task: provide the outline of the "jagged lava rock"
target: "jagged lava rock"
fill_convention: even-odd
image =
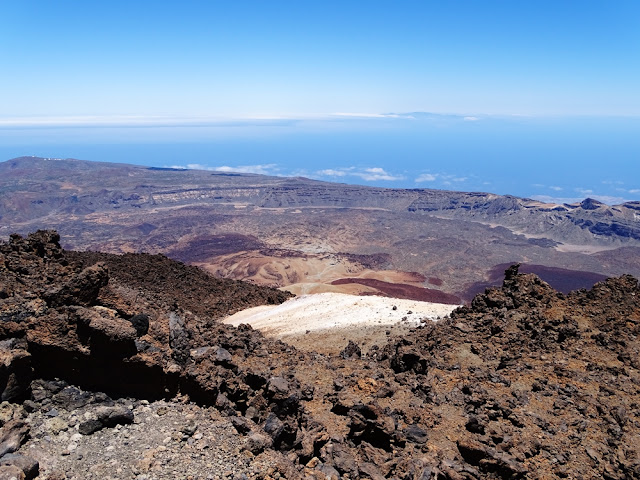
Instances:
[[[193,284],[196,290],[207,292],[198,272],[159,256],[130,256],[127,270],[122,258],[96,254],[66,254],[59,246],[56,233],[40,232],[24,239],[15,235],[8,244],[0,244],[0,292],[0,341],[4,358],[12,359],[0,370],[3,390],[13,401],[26,398],[25,408],[37,408],[39,399],[52,402],[49,423],[56,419],[54,408],[81,408],[90,400],[62,382],[30,382],[31,377],[60,377],[84,387],[147,397],[182,395],[203,406],[214,406],[234,420],[235,431],[247,436],[246,449],[258,457],[277,450],[288,452],[280,473],[286,478],[400,478],[405,479],[540,478],[640,478],[638,336],[640,332],[640,290],[636,278],[626,276],[601,282],[591,290],[560,295],[534,275],[521,275],[515,266],[507,270],[503,287],[490,289],[437,324],[425,323],[400,339],[394,338],[369,356],[357,355],[357,345],[346,346],[344,358],[301,352],[281,342],[269,340],[247,325],[234,328],[218,323],[215,317],[246,304],[284,300],[277,292],[239,284],[215,284],[201,303],[176,287]],[[3,445],[20,453],[25,425],[16,417],[2,426]],[[146,315],[149,324],[140,330],[131,320],[137,315]],[[102,421],[92,427],[110,428],[115,423]],[[90,295],[81,294],[75,286],[85,284]],[[180,435],[194,434],[192,424]]]

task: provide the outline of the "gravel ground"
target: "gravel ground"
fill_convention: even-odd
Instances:
[[[122,480],[191,479],[195,480],[271,478],[280,478],[273,466],[278,461],[265,453],[257,457],[244,448],[248,439],[238,434],[230,421],[213,408],[205,408],[189,403],[158,401],[119,400],[115,403],[131,410],[135,413],[133,424],[105,428],[89,435],[79,434],[79,424],[91,417],[96,405],[69,412],[61,408],[46,406],[29,414],[26,421],[31,425],[31,438],[18,452],[36,459],[40,462],[40,479],[92,480]]]

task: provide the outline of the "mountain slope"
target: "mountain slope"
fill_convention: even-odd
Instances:
[[[43,478],[87,478],[88,460],[108,458],[119,477],[134,478],[155,464],[160,478],[180,476],[193,463],[202,468],[226,451],[245,473],[246,459],[272,468],[258,473],[255,478],[331,478],[455,480],[468,479],[605,478],[615,480],[640,478],[640,412],[638,402],[640,394],[640,289],[637,279],[626,275],[598,283],[593,289],[564,296],[532,274],[519,274],[517,266],[508,267],[502,287],[489,289],[439,323],[430,322],[369,349],[364,359],[359,344],[348,342],[339,356],[305,352],[265,337],[248,326],[230,327],[205,314],[199,316],[183,308],[185,292],[157,289],[157,277],[128,276],[116,271],[113,277],[104,263],[77,265],[60,247],[53,232],[40,232],[0,244],[0,393],[3,401],[0,436],[3,440],[0,475],[7,474],[7,463],[19,471],[40,472]],[[172,279],[178,271],[198,282],[198,272],[165,259],[142,255],[131,266],[136,270],[146,263],[157,275]],[[239,287],[230,299],[214,288],[211,299],[246,302]],[[214,429],[206,419],[219,419],[213,408],[228,418],[227,426]],[[134,396],[114,401],[103,393],[81,391],[76,387]],[[140,429],[148,429],[151,443],[129,444],[141,436]],[[100,256],[114,266],[132,257]],[[268,301],[274,292],[251,287]],[[199,440],[213,431],[225,431],[225,435]],[[111,446],[115,436],[123,439],[118,450]],[[230,440],[233,425],[240,439]],[[167,414],[173,425],[157,420]],[[166,402],[147,405],[159,396]],[[167,465],[165,459],[184,459]]]

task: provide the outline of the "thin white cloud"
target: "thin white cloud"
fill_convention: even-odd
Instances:
[[[455,175],[445,174],[440,177],[444,179],[446,184],[451,184],[451,182],[463,182],[467,180],[467,177],[460,177]]]
[[[377,181],[381,180],[390,181],[395,181],[404,179],[404,177],[399,175],[394,175],[386,171],[382,168],[378,167],[374,167],[372,168],[366,168],[361,172],[355,172],[354,175],[358,176],[363,179],[367,181]]]
[[[557,204],[566,204],[564,203],[570,204],[579,202],[583,199],[576,197],[555,197],[548,195],[534,195],[530,197],[531,199],[546,203]]]
[[[463,177],[455,175],[443,173],[425,173],[418,176],[414,181],[417,183],[431,182],[438,181],[443,185],[448,186],[452,185],[455,183],[459,183],[467,181],[469,177]]]
[[[359,177],[367,181],[378,181],[382,180],[389,181],[394,181],[401,180],[405,177],[398,175],[394,175],[386,171],[382,168],[376,167],[374,168],[367,168],[360,172],[353,172],[352,175]]]
[[[469,122],[475,122],[481,120],[477,117],[473,116],[465,116],[463,119],[464,121]]]
[[[275,174],[278,169],[276,164],[265,164],[261,165],[252,165],[232,167],[228,166],[213,167],[213,171],[224,172],[247,173],[267,175],[271,175]]]
[[[619,196],[601,195],[595,194],[590,197],[609,205],[615,205],[623,203],[630,201],[630,200]]]
[[[369,118],[401,118],[401,115],[395,114],[390,114],[368,113],[358,113],[342,112],[332,113],[332,116],[343,117]]]
[[[584,197],[555,197],[547,195],[535,195],[530,197],[535,200],[541,201],[545,203],[560,204],[573,204],[578,203],[584,200]],[[589,197],[608,205],[616,205],[630,201],[630,200],[622,197],[596,194],[590,193]]]
[[[636,194],[640,193],[640,189],[632,189],[628,191],[628,192],[632,194]]]
[[[277,164],[263,164],[253,165],[235,166],[235,167],[223,165],[224,166],[210,166],[192,163],[193,164],[181,165],[174,165],[170,168],[178,168],[196,170],[200,170],[213,171],[227,173],[243,173],[267,175],[277,175],[279,170]]]
[[[551,190],[558,191],[562,191],[563,189],[562,187],[556,186],[551,186],[549,187]]]
[[[100,126],[129,125],[133,126],[153,124],[162,125],[167,122],[167,118],[163,117],[149,116],[125,115],[114,115],[110,116],[40,116],[18,117],[10,117],[0,118],[0,127],[32,127],[55,126]]]
[[[142,115],[122,115],[82,116],[36,116],[14,117],[0,117],[0,128],[33,128],[56,127],[144,127],[203,126],[218,127],[233,126],[259,126],[288,125],[292,122],[307,119],[313,119],[317,117],[307,116],[256,115],[250,116],[164,116]],[[329,118],[325,115],[316,118]]]
[[[321,176],[343,177],[349,175],[349,169],[335,170],[337,169],[324,169],[326,170],[321,170],[317,172],[316,173]]]
[[[415,180],[416,183],[431,182],[435,181],[437,179],[437,175],[426,173],[427,174],[422,174],[418,176]]]
[[[573,189],[584,197],[589,197],[609,205],[614,205],[624,203],[631,200],[626,198],[618,196],[608,195],[603,195],[595,193],[592,189],[578,188]]]
[[[355,177],[367,181],[393,181],[404,180],[404,176],[391,173],[380,167],[357,168],[355,167],[343,167],[345,168],[333,169],[326,169],[315,172],[317,176],[324,177]]]

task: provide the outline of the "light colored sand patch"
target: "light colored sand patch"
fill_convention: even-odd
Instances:
[[[562,252],[592,254],[600,252],[609,250],[613,250],[620,247],[618,246],[620,245],[612,246],[582,245],[566,244],[562,244],[555,247],[556,250]]]
[[[244,310],[224,319],[222,322],[236,326],[245,322],[268,335],[279,337],[336,328],[393,325],[401,322],[417,325],[423,319],[433,320],[447,315],[457,307],[451,305],[374,296],[357,296],[338,293],[321,293],[297,297],[277,306],[263,306]]]

